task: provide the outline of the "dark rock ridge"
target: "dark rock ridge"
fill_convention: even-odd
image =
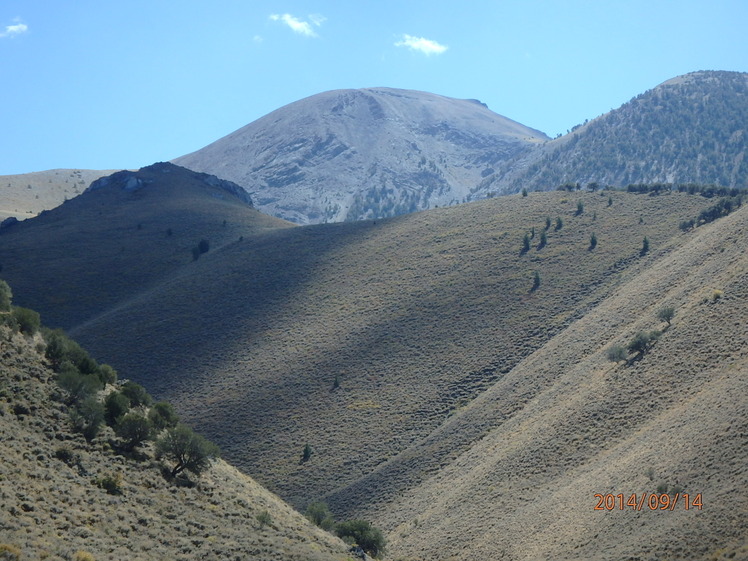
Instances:
[[[111,189],[129,192],[135,192],[157,182],[159,175],[168,174],[174,174],[177,179],[183,178],[196,180],[214,188],[220,189],[253,207],[252,199],[245,189],[234,183],[206,173],[196,172],[168,162],[159,162],[134,172],[125,170],[120,171],[92,182],[85,192],[91,192],[103,189]]]
[[[176,159],[174,163],[236,182],[253,194],[258,210],[302,224],[384,217],[463,202],[474,187],[504,161],[548,139],[545,135],[495,113],[478,100],[460,100],[423,92],[385,88],[370,88],[357,90],[338,90],[318,94],[283,107],[196,152]]]

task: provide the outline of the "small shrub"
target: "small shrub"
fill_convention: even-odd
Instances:
[[[577,207],[575,215],[578,216],[584,213],[584,206],[581,200],[579,200],[577,204]]]
[[[545,230],[547,230],[549,229],[551,225],[551,221],[550,217],[546,217],[545,222]]]
[[[657,312],[657,318],[662,321],[667,322],[669,327],[671,325],[671,321],[675,314],[675,308],[671,306],[666,306],[661,308]]]
[[[628,344],[628,351],[642,355],[648,351],[657,340],[661,334],[659,331],[654,330],[648,332],[642,331],[637,333],[632,341]]]
[[[39,313],[31,309],[20,307],[14,307],[12,311],[12,315],[16,322],[21,333],[29,335],[33,335],[39,330],[41,325]]]
[[[300,462],[300,463],[304,463],[308,461],[311,457],[312,453],[312,447],[307,443],[304,447],[302,452],[302,456]]]
[[[90,553],[82,550],[77,550],[73,557],[73,561],[95,561],[95,557]]]
[[[112,384],[116,383],[117,379],[117,373],[114,368],[107,364],[103,364],[98,366],[98,375],[101,381],[105,384]]]
[[[130,400],[125,395],[118,391],[115,391],[108,394],[104,403],[106,423],[110,426],[115,426],[120,418],[121,418],[127,413],[130,408]]]
[[[348,543],[352,543],[356,544],[373,557],[377,557],[385,552],[385,540],[382,532],[378,529],[373,527],[368,521],[362,520],[353,520],[340,523],[336,526],[336,534],[342,539]]]
[[[150,421],[145,417],[138,413],[127,413],[117,424],[115,428],[116,435],[122,439],[125,449],[131,450],[140,445],[151,437],[153,431],[153,427]]]
[[[537,248],[539,250],[543,248],[547,245],[547,235],[545,230],[541,232],[540,236],[540,240],[538,245]]]
[[[525,188],[523,188],[521,192],[522,196],[523,197],[527,197],[528,195],[527,189]]]
[[[120,495],[124,493],[121,486],[121,475],[117,473],[113,475],[108,475],[94,481],[95,485],[105,490],[108,494],[113,495]]]
[[[555,229],[556,231],[560,230],[563,226],[563,220],[560,218],[562,217],[557,217],[555,224]]]
[[[63,445],[56,449],[54,454],[55,458],[63,462],[68,465],[73,465],[78,462],[78,457],[72,450],[69,446]]]
[[[589,248],[590,251],[594,250],[597,244],[597,238],[595,234],[596,233],[592,233],[590,237],[590,241]]]
[[[260,529],[261,528],[267,525],[268,526],[272,524],[272,518],[268,511],[264,510],[256,515],[256,519],[260,525]]]
[[[323,502],[314,502],[309,504],[306,510],[305,515],[313,524],[329,532],[334,526],[334,520],[327,504]]]
[[[640,255],[643,256],[647,253],[648,253],[650,246],[649,241],[647,237],[644,237],[641,250],[640,251]]]
[[[712,301],[715,302],[720,299],[722,298],[723,294],[724,294],[722,290],[716,289],[715,289],[712,294]]]
[[[539,288],[541,283],[541,279],[538,271],[535,271],[533,280],[533,284],[531,289],[531,293],[535,291]]]
[[[0,280],[0,312],[8,312],[11,310],[12,296],[12,292],[10,287],[4,280]]]
[[[159,431],[167,428],[171,428],[177,425],[179,418],[171,404],[167,402],[156,402],[151,408],[148,414],[148,418],[155,429]]]
[[[217,446],[203,437],[195,433],[187,425],[179,424],[173,428],[168,429],[162,437],[156,441],[156,453],[157,459],[165,458],[175,463],[170,473],[170,477],[174,477],[186,470],[198,475],[209,468],[212,460],[221,454]]]
[[[608,349],[607,354],[608,359],[613,362],[620,362],[627,359],[627,351],[623,346],[619,345],[614,345]]]
[[[152,399],[143,386],[132,381],[128,381],[122,385],[121,393],[129,399],[132,407],[144,406],[148,406],[152,403]]]
[[[657,485],[656,489],[657,493],[658,493],[662,494],[667,492],[668,488],[668,487],[667,483],[661,483]]]

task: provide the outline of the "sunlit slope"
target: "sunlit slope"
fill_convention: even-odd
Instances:
[[[22,220],[35,216],[43,211],[52,209],[84,192],[91,182],[114,171],[67,169],[55,169],[45,171],[22,174],[0,176],[0,222],[9,217],[13,217]]]
[[[269,231],[205,254],[198,262],[134,300],[72,330],[97,355],[158,394],[174,402],[192,424],[220,443],[227,457],[298,506],[347,487],[399,453],[409,450],[538,348],[604,299],[613,289],[690,239],[677,225],[712,202],[699,196],[671,194],[652,197],[621,193],[606,194],[553,192],[503,198],[382,221],[317,226]],[[436,468],[480,436],[480,426],[439,454]],[[404,489],[418,482],[424,474],[418,462],[408,467]],[[551,224],[545,247],[537,248],[547,217],[564,221],[560,231]],[[535,228],[531,250],[521,255],[523,235]],[[308,443],[314,449],[311,460],[300,465],[301,449]],[[650,240],[650,253],[640,256],[644,236]],[[378,495],[372,489],[355,500],[369,501]],[[534,272],[540,275],[540,287],[532,292]],[[578,199],[583,201],[584,213],[575,217]],[[591,233],[597,234],[597,247],[589,250]]]
[[[362,513],[388,528],[392,551],[411,559],[471,559],[491,557],[513,559],[748,559],[748,323],[748,208],[685,236],[682,245],[658,256],[587,313],[518,365],[483,394],[422,441],[348,489],[329,498],[340,511],[354,503]],[[612,344],[627,344],[639,330],[664,330],[657,344],[640,359],[627,364],[609,362],[605,353]],[[632,494],[659,492],[681,493],[675,510],[651,511],[648,504],[640,511],[625,505]],[[625,495],[623,509],[597,511],[595,493]],[[656,310],[671,305],[677,311],[670,327],[655,318]],[[684,509],[684,493],[703,498],[703,508]],[[449,454],[470,437],[474,442],[461,454]],[[415,466],[425,473],[419,486],[412,485]]]
[[[266,229],[289,227],[289,223],[261,214],[240,198],[222,188],[217,180],[170,164],[157,164],[135,172],[121,172],[124,176],[96,190],[86,192],[54,209],[0,231],[0,262],[3,276],[13,288],[17,303],[40,311],[47,325],[69,328],[110,308],[191,266],[193,259],[192,249],[205,239],[212,251]]]

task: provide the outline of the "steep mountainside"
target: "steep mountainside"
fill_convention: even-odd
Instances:
[[[213,253],[245,236],[268,229],[291,227],[289,223],[261,214],[253,208],[247,193],[234,184],[163,162],[144,168],[137,172],[122,171],[93,183],[85,193],[40,216],[0,229],[0,262],[3,277],[13,286],[17,299],[27,306],[44,312],[44,322],[51,326],[69,328],[127,299],[191,266],[194,258],[193,251],[204,239]]]
[[[668,182],[673,183],[710,183],[732,187],[748,187],[748,74],[735,72],[696,72],[669,80],[653,89],[636,97],[621,107],[587,123],[568,134],[504,164],[496,173],[486,177],[476,194],[516,192],[523,188],[545,190],[568,182],[585,184],[596,181],[602,185],[623,186],[632,183]]]
[[[70,169],[57,169],[46,171],[15,175],[0,176],[0,222],[10,217],[22,220],[36,215],[45,210],[49,210],[82,193],[91,182],[103,176],[112,174],[115,170],[106,171]]]
[[[242,185],[253,195],[257,207],[264,212],[302,224],[339,221],[395,215],[462,202],[473,187],[501,163],[525,148],[547,139],[545,135],[496,114],[476,100],[459,100],[422,92],[384,88],[324,92],[285,106],[196,152],[173,160],[179,165],[217,175]]]
[[[42,316],[81,318],[67,324],[96,356],[173,403],[191,424],[221,445],[225,456],[299,508],[324,497],[339,517],[364,517],[387,529],[393,555],[421,559],[470,559],[492,556],[519,559],[621,558],[704,557],[723,547],[740,558],[746,515],[745,494],[730,491],[746,489],[745,350],[747,208],[684,233],[677,226],[715,204],[714,198],[662,190],[652,195],[617,192],[538,193],[500,198],[378,221],[259,229],[166,272],[111,304],[103,305],[108,279],[123,274],[119,263],[109,260],[110,242],[87,245],[85,258],[70,262],[38,259],[17,247],[34,242],[42,251],[50,233],[34,238],[34,219],[22,234],[3,232],[1,257],[15,273],[16,293],[43,274]],[[594,493],[652,493],[659,486],[709,497],[710,507],[682,512],[596,512]],[[630,352],[628,365],[606,361],[607,348],[627,344],[638,330],[663,329],[659,342],[641,358]],[[134,245],[143,264],[159,259],[163,237]],[[656,319],[654,312],[668,304],[677,310],[670,329]],[[195,207],[186,202],[181,228],[188,229],[205,200]],[[97,221],[95,239],[108,240],[116,232]],[[75,286],[62,308],[54,295]],[[56,253],[70,256],[75,246],[59,245]],[[312,448],[308,461],[300,461],[306,443]],[[91,313],[89,300],[98,301],[97,313]]]
[[[90,443],[71,428],[70,412],[52,372],[40,351],[43,340],[13,333],[4,325],[0,327],[0,440],[3,449],[0,464],[0,558],[11,560],[139,560],[170,559],[183,561],[241,559],[341,561],[350,559],[342,542],[310,524],[306,519],[248,477],[220,460],[191,487],[167,482],[153,459],[131,458],[115,452],[113,431],[107,427]],[[106,479],[117,482],[118,494],[109,494],[95,482]]]

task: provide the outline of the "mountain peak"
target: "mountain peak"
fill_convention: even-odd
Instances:
[[[237,182],[253,194],[259,210],[299,223],[317,223],[389,216],[463,202],[482,178],[500,164],[530,146],[548,140],[545,135],[491,111],[483,104],[474,100],[460,100],[420,91],[376,87],[328,91],[292,103],[273,112],[196,152],[176,159],[175,163]]]

